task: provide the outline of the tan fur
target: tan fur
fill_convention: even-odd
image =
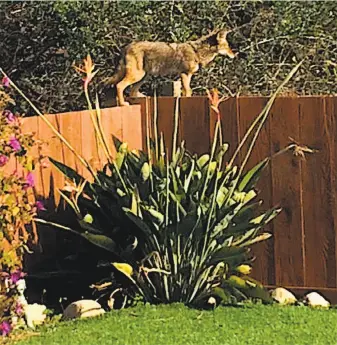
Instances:
[[[148,42],[150,41],[135,42],[130,44],[126,47],[124,56],[121,60],[114,76],[105,80],[106,83],[116,85],[117,91],[117,98],[119,106],[128,105],[124,98],[124,91],[127,87],[132,85],[130,97],[139,97],[144,96],[139,93],[139,89],[149,75],[161,76],[176,75],[180,75],[182,82],[183,90],[183,94],[188,97],[192,95],[192,91],[190,87],[191,78],[194,73],[198,71],[199,67],[204,67],[213,60],[218,54],[222,55],[226,55],[233,59],[236,56],[230,48],[226,38],[228,31],[220,30],[216,30],[198,40],[182,43]]]

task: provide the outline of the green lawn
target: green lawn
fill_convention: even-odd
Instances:
[[[20,345],[86,345],[153,345],[212,345],[250,345],[275,344],[280,345],[287,344],[292,345],[337,344],[337,309],[327,310],[314,310],[304,307],[288,307],[259,305],[242,307],[220,307],[214,311],[201,311],[187,308],[180,304],[168,306],[141,306],[134,308],[111,312],[99,318],[64,322],[54,325],[45,326],[39,330],[41,335],[14,343]]]

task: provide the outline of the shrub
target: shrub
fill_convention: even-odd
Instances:
[[[11,112],[8,107],[14,103],[8,94],[1,87],[0,92],[0,202],[1,206],[0,213],[0,240],[3,245],[0,250],[0,270],[6,270],[14,268],[22,268],[22,261],[23,249],[30,239],[37,240],[35,229],[34,225],[30,231],[29,231],[26,225],[31,223],[38,210],[44,208],[40,201],[35,202],[33,197],[34,177],[33,172],[39,158],[27,153],[40,144],[34,140],[34,135],[21,132],[22,121],[18,115]],[[9,163],[17,161],[16,169],[10,172],[8,168]]]
[[[121,272],[134,284],[134,293],[140,293],[146,302],[157,303],[181,302],[197,305],[212,293],[213,288],[226,287],[225,292],[231,291],[230,296],[240,299],[244,296],[260,298],[269,302],[269,296],[253,280],[248,278],[252,258],[249,247],[254,243],[266,239],[271,235],[266,233],[260,234],[260,230],[279,213],[280,209],[273,209],[257,217],[253,217],[253,211],[260,203],[250,203],[255,197],[254,184],[268,159],[243,176],[235,187],[235,181],[238,176],[238,167],[232,166],[222,169],[222,158],[228,148],[227,144],[220,146],[210,155],[195,156],[184,150],[184,143],[180,145],[172,160],[165,159],[165,150],[162,144],[157,149],[153,148],[149,154],[139,151],[130,151],[125,143],[121,143],[115,138],[118,154],[115,165],[109,164],[97,174],[97,181],[89,183],[69,168],[58,162],[51,160],[67,177],[75,182],[73,190],[69,192],[61,192],[70,205],[74,208],[80,227],[76,232],[104,250],[111,252],[112,268]],[[247,280],[251,283],[250,288],[239,293],[236,289],[243,290]],[[108,261],[99,264],[110,265]],[[150,157],[156,157],[152,162]]]
[[[22,275],[23,257],[25,252],[29,251],[28,247],[29,243],[37,241],[37,235],[33,218],[37,215],[37,211],[44,209],[42,201],[36,201],[33,194],[34,180],[33,172],[37,163],[41,157],[36,157],[27,153],[41,144],[34,140],[34,134],[22,133],[22,122],[18,114],[13,114],[10,108],[15,103],[5,90],[10,86],[10,81],[5,76],[0,87],[0,206],[0,311],[0,334],[7,335],[12,328],[10,316],[16,313],[19,317],[22,312],[15,301],[16,295],[16,283]],[[16,162],[16,170],[11,172],[8,165],[12,162]]]

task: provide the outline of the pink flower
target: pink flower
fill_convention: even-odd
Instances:
[[[6,336],[10,333],[12,328],[11,327],[10,323],[7,321],[2,321],[0,324],[0,333],[2,336]]]
[[[42,201],[36,201],[35,205],[38,211],[45,211],[46,209]]]
[[[10,123],[14,122],[16,118],[14,114],[10,111],[9,110],[5,110],[3,113],[3,114],[6,118],[8,123]]]
[[[26,177],[26,187],[34,187],[35,183],[34,179],[34,175],[30,172],[29,172]]]
[[[17,303],[15,307],[15,312],[18,316],[22,316],[24,313],[24,309],[22,304],[21,303]]]
[[[13,150],[17,152],[20,151],[21,151],[22,148],[21,145],[18,140],[14,137],[13,136],[10,140],[9,144]]]
[[[4,78],[3,76],[2,83],[4,87],[9,87],[10,85],[10,80],[6,75]]]
[[[4,155],[1,154],[0,157],[0,167],[3,167],[8,161],[8,157]]]
[[[14,272],[10,274],[10,279],[12,284],[15,284],[26,275],[26,274],[19,270],[18,270],[14,271]]]

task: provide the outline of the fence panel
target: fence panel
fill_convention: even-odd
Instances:
[[[320,150],[312,155],[306,155],[306,160],[301,160],[289,152],[273,159],[270,167],[266,169],[258,185],[261,192],[260,196],[264,201],[263,208],[267,209],[275,205],[283,206],[283,211],[265,231],[273,231],[273,238],[255,246],[254,251],[257,257],[254,268],[254,276],[269,285],[293,286],[302,292],[311,287],[321,288],[332,296],[337,296],[337,242],[336,205],[337,185],[336,181],[337,163],[337,97],[279,97],[272,108],[270,117],[261,133],[248,164],[247,169],[260,161],[267,156],[283,148],[291,142],[290,137],[302,144]],[[111,149],[112,145],[111,133],[129,144],[131,148],[145,148],[146,127],[147,115],[151,125],[153,118],[153,99],[135,99],[131,107],[117,107],[102,110],[102,123]],[[214,128],[217,116],[214,112],[209,112],[207,97],[180,98],[181,113],[179,127],[179,138],[186,140],[186,147],[192,152],[203,153],[208,150],[214,134]],[[240,97],[225,100],[220,106],[223,140],[231,145],[226,160],[231,156],[248,127],[262,109],[268,98]],[[47,116],[64,135],[79,152],[83,155],[98,169],[105,161],[104,155],[97,146],[88,111]],[[40,118],[26,118],[23,127],[28,131],[36,131],[38,139],[45,140],[49,143],[43,149],[43,153],[68,164],[89,176],[79,165],[75,158]],[[50,197],[48,206],[54,207],[59,198],[54,189],[64,186],[64,177],[52,167],[37,171],[36,191],[38,195],[46,198]],[[163,131],[169,155],[171,153],[175,103],[174,97],[158,97],[158,134]],[[241,163],[247,149],[246,145],[237,159],[237,163]]]
[[[196,153],[201,154],[205,153],[209,151],[210,143],[210,130],[209,107],[207,98],[203,97],[199,97],[187,98],[183,97],[185,98],[181,98],[180,105],[181,112],[180,121],[181,125],[180,130],[181,139],[185,140],[185,143],[187,150],[192,151]]]
[[[300,159],[294,156],[291,152],[287,152],[276,157],[272,162],[273,205],[281,205],[283,210],[279,216],[273,221],[274,227],[274,242],[275,270],[276,284],[284,284],[296,286],[304,286],[305,280],[304,273],[304,258],[303,245],[304,237],[302,223],[301,200],[301,190]],[[287,99],[283,98],[278,98],[272,108],[270,121],[271,153],[274,154],[288,145],[291,141],[290,137],[299,141],[299,125],[298,102],[296,98]]]
[[[106,161],[106,156],[101,148],[98,148],[91,120],[89,111],[84,111],[50,115],[46,115],[49,120],[61,133],[69,142],[78,153],[88,160],[91,165],[95,168],[100,168]],[[128,142],[130,148],[142,148],[142,125],[141,106],[137,105],[131,107],[102,109],[101,119],[108,145],[114,157],[115,151],[112,144],[112,134],[120,139]],[[43,120],[37,117],[24,118],[23,124],[24,128],[27,132],[36,132],[36,138],[45,142],[43,146],[41,154],[52,157],[56,160],[68,165],[76,170],[87,178],[89,178],[90,174],[70,151],[65,144],[61,142]],[[63,187],[65,180],[62,174],[57,171],[53,166],[43,169],[39,167],[36,173],[36,178],[35,191],[37,196],[45,199],[49,210],[54,210],[60,199],[57,189]],[[12,166],[7,168],[12,170]]]
[[[229,98],[219,104],[221,105],[219,107],[221,119],[222,132],[223,142],[228,143],[229,147],[228,151],[225,157],[228,161],[231,158],[239,142],[239,132],[238,115],[239,117],[238,108],[238,103],[236,98]],[[213,111],[210,115],[210,119],[211,123],[210,126],[211,138],[213,138],[214,129],[217,116]]]
[[[273,237],[268,240],[254,245],[252,249],[256,259],[254,266],[254,270],[252,274],[256,279],[261,281],[265,284],[275,284],[274,249],[274,239]],[[239,116],[238,118],[239,124],[239,130],[240,142],[253,122],[263,109],[267,101],[264,97],[255,98],[249,97],[242,97],[237,100]],[[247,163],[245,171],[247,171],[264,159],[270,155],[270,145],[269,120],[263,128],[258,138],[255,146]],[[262,175],[257,187],[259,193],[258,200],[264,200],[260,208],[259,206],[259,212],[266,211],[272,207],[272,189],[270,165],[268,165]],[[248,145],[251,141],[253,132],[249,139],[240,152],[239,156],[241,164],[247,153]],[[273,222],[265,227],[264,231],[273,233]]]
[[[335,176],[335,171],[333,171],[333,157],[335,153],[335,142],[336,133],[334,113],[328,112],[327,105],[323,97],[309,97],[300,99],[300,127],[301,141],[309,146],[319,151],[313,155],[307,155],[306,160],[302,162],[302,179],[303,201],[302,205],[303,211],[305,236],[304,241],[306,286],[317,286],[336,287],[336,257],[335,238],[336,234],[335,221],[336,204],[335,201],[335,188],[334,184]]]
[[[172,136],[174,125],[174,115],[176,99],[172,97],[158,97],[157,100],[157,128],[158,132],[157,133],[159,139],[162,132],[168,156],[170,157],[172,150],[172,146],[173,142],[172,141],[173,137]],[[151,129],[154,138],[155,129],[153,126],[154,121],[155,103],[154,99],[151,99],[149,110],[150,115],[149,117]]]

